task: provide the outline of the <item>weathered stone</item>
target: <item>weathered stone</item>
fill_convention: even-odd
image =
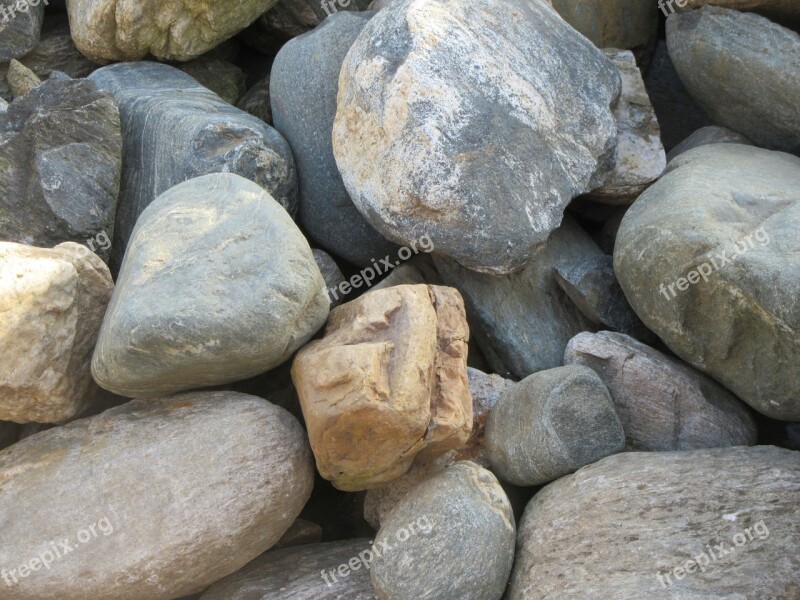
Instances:
[[[697,130],[676,146],[667,154],[667,161],[670,161],[680,154],[693,148],[705,145],[717,143],[734,143],[746,145],[752,145],[749,139],[744,136],[724,127],[714,126],[707,126]]]
[[[761,16],[714,6],[705,6],[696,11],[672,15],[667,22],[667,39],[670,56],[684,85],[714,121],[746,136],[760,146],[795,152],[800,151],[800,35]]]
[[[343,298],[332,298],[331,289],[335,289],[345,280],[344,276],[336,263],[332,257],[323,251],[318,249],[312,249],[314,259],[323,277],[327,295],[332,307],[339,305]]]
[[[474,334],[494,371],[503,376],[510,374],[522,379],[533,372],[562,365],[564,350],[568,341],[579,332],[594,329],[593,325],[578,309],[557,284],[553,272],[553,266],[564,261],[582,259],[601,254],[600,250],[584,231],[569,217],[565,217],[564,222],[550,237],[544,249],[522,272],[500,277],[477,273],[461,267],[454,262],[435,256],[434,261],[445,283],[458,289],[463,296],[472,325]]]
[[[31,247],[14,243],[0,242],[0,320],[0,419],[21,423],[36,422],[55,423],[72,418],[88,406],[98,391],[92,380],[89,366],[96,339],[113,287],[111,276],[105,264],[85,247],[69,242],[50,249]]]
[[[461,298],[454,289],[439,286],[418,285],[396,287],[370,292],[331,311],[324,338],[310,343],[297,354],[292,367],[292,375],[299,397],[320,474],[341,490],[352,491],[376,487],[398,477],[407,471],[416,457],[429,460],[463,444],[469,436],[472,424],[472,405],[466,376],[466,348],[469,334]]]
[[[494,475],[473,463],[462,461],[422,482],[401,501],[390,514],[376,536],[376,548],[381,548],[381,555],[372,562],[371,577],[378,598],[382,600],[428,600],[451,599],[500,600],[506,587],[513,561],[516,529],[510,503]]]
[[[7,74],[7,78],[13,98],[18,98],[23,96],[42,83],[41,79],[30,69],[13,58],[10,62]]]
[[[611,109],[620,94],[620,74],[601,52],[569,26],[546,3],[511,0],[498,4],[490,0],[401,0],[381,10],[369,21],[348,53],[341,70],[333,137],[334,154],[346,187],[357,207],[372,225],[387,238],[406,245],[427,234],[438,253],[480,272],[503,274],[523,268],[561,221],[564,208],[573,197],[600,186],[612,167],[617,128]]]
[[[151,55],[161,60],[185,61],[199,56],[225,41],[252,23],[263,13],[275,4],[277,0],[219,0],[209,3],[188,3],[184,0],[169,0],[141,2],[137,0],[70,0],[67,4],[73,39],[76,45],[85,56],[96,61],[137,61]]]
[[[678,11],[690,10],[698,8],[704,5],[715,5],[742,11],[754,11],[774,19],[782,19],[795,22],[800,21],[800,5],[794,0],[686,0],[680,3],[686,6],[681,8],[680,4],[675,5],[674,9]]]
[[[293,39],[283,46],[275,59],[270,78],[270,96],[275,127],[291,145],[297,168],[300,198],[299,219],[305,229],[314,240],[326,249],[358,266],[368,266],[372,260],[395,251],[395,246],[375,230],[357,210],[343,184],[333,152],[331,137],[336,107],[339,73],[347,51],[368,21],[368,16],[357,13],[343,12],[331,16],[313,31]],[[315,76],[309,80],[308,73]]]
[[[38,600],[49,597],[70,600],[101,598],[112,600],[168,600],[199,591],[241,567],[273,545],[289,527],[309,497],[313,484],[313,465],[301,425],[285,411],[260,398],[232,392],[203,392],[177,395],[152,401],[140,400],[23,440],[0,454],[0,506],[3,510],[3,526],[0,530],[0,564],[14,568],[50,549],[46,541],[69,538],[75,553],[55,560],[47,572],[34,572],[3,590],[3,600]],[[95,534],[82,541],[80,532],[96,525]]]
[[[277,132],[262,121],[230,105],[188,75],[172,67],[150,62],[112,64],[96,71],[90,77],[100,88],[111,92],[119,106],[124,141],[122,181],[112,259],[113,268],[120,264],[132,230],[140,214],[156,197],[175,185],[192,178],[218,172],[235,173],[259,184],[292,215],[297,207],[297,183],[290,146]]]
[[[752,414],[743,403],[715,381],[688,366],[622,334],[604,331],[596,334],[582,333],[571,340],[566,349],[565,363],[585,366],[594,369],[608,387],[625,432],[626,448],[630,450],[688,450],[712,447],[755,445],[757,437],[757,429]]]
[[[235,381],[263,373],[285,361],[324,324],[329,305],[322,277],[306,240],[283,208],[256,184],[236,175],[220,173],[199,177],[175,186],[159,197],[139,216],[98,341],[92,365],[93,377],[103,387],[124,396],[148,396]]]
[[[44,16],[45,6],[43,2],[34,3],[23,0],[1,0],[0,5],[0,44],[0,61],[5,61],[25,55],[38,43]]]
[[[297,519],[281,537],[271,549],[274,550],[290,547],[321,542],[323,534],[321,526],[315,523],[301,519]]]
[[[268,76],[259,81],[246,91],[237,104],[238,108],[260,119],[266,123],[272,124],[271,104],[269,93],[270,80]]]
[[[599,376],[589,367],[569,365],[535,373],[503,391],[487,422],[485,435],[486,453],[493,469],[501,479],[520,486],[532,486],[549,482],[625,448],[625,434],[609,393]]]
[[[800,559],[800,525],[797,519],[798,490],[800,486],[800,453],[764,446],[753,448],[710,449],[684,452],[625,453],[613,456],[556,481],[537,493],[529,504],[520,523],[516,558],[508,600],[535,600],[569,596],[587,598],[796,598]]]
[[[181,70],[190,75],[202,85],[209,89],[230,104],[235,105],[246,91],[246,74],[237,66],[227,61],[202,57],[178,66]]]
[[[217,583],[201,596],[201,600],[253,600],[262,598],[272,600],[375,600],[375,594],[370,581],[369,564],[372,551],[369,540],[365,539],[350,540],[307,545],[280,550],[274,550],[266,553],[239,571]],[[342,576],[337,570],[340,565],[348,565],[352,559],[357,568],[345,567],[348,575]]]
[[[396,267],[382,280],[374,285],[372,289],[382,289],[398,285],[425,283],[435,285],[443,285],[442,280],[437,271],[430,256],[424,253],[413,257],[408,261],[401,264]]]
[[[737,144],[716,144],[693,149],[670,161],[665,175],[629,208],[620,228],[615,251],[615,272],[632,307],[648,328],[658,335],[679,357],[717,380],[751,406],[770,417],[789,421],[800,419],[800,338],[800,264],[796,258],[800,252],[800,196],[796,185],[800,178],[800,159],[790,155]]]
[[[615,166],[608,180],[599,188],[592,191],[590,196],[594,201],[610,204],[629,204],[654,181],[660,176],[666,165],[666,157],[660,137],[660,131],[655,112],[651,104],[639,69],[631,51],[607,50],[604,52],[619,70],[622,82],[622,92],[614,112],[617,123],[618,137]]]

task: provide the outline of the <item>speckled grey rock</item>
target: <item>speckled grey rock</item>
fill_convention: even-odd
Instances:
[[[285,361],[325,323],[329,308],[322,277],[307,242],[283,208],[256,184],[234,174],[213,174],[189,180],[165,192],[144,211],[136,224],[97,343],[91,371],[99,385],[121,395],[139,397],[231,382],[263,373]]]
[[[40,0],[0,0],[0,61],[5,61],[25,55],[38,43],[45,11],[45,3]]]
[[[520,269],[541,249],[549,235],[560,224],[565,206],[574,197],[600,186],[611,169],[617,133],[612,109],[620,93],[620,76],[610,61],[591,43],[566,24],[546,2],[510,0],[499,4],[491,0],[400,0],[381,10],[369,21],[348,53],[341,70],[333,135],[334,154],[348,192],[363,215],[386,238],[406,245],[428,234],[437,252],[477,271],[502,275]]]
[[[488,471],[468,461],[462,461],[429,478],[417,486],[392,510],[376,536],[375,545],[382,553],[372,562],[371,577],[379,600],[501,600],[513,562],[516,529],[510,503],[495,477]]]
[[[336,107],[339,72],[346,53],[367,22],[369,17],[358,13],[342,12],[331,16],[313,31],[293,39],[283,46],[275,59],[270,78],[270,95],[274,125],[291,145],[298,174],[300,199],[299,220],[314,240],[326,249],[358,266],[368,266],[371,260],[395,251],[395,246],[375,230],[357,210],[344,186],[334,158],[331,137]]]
[[[800,328],[800,205],[800,159],[787,154],[736,144],[714,144],[693,149],[670,161],[665,175],[639,198],[627,212],[617,235],[614,269],[629,302],[641,320],[681,358],[717,380],[752,407],[770,417],[790,421],[800,419],[800,344],[797,332]]]
[[[537,493],[527,507],[520,523],[516,561],[507,600],[548,600],[554,598],[613,598],[617,600],[743,598],[796,598],[800,576],[800,527],[797,517],[798,490],[800,486],[800,453],[763,446],[674,452],[623,453],[605,459],[553,483]]]
[[[202,392],[177,395],[152,401],[137,400],[95,416],[37,434],[0,453],[0,505],[4,521],[0,534],[0,564],[14,568],[51,549],[48,540],[65,540],[74,550],[52,561],[49,570],[31,573],[3,591],[3,600],[22,600],[103,598],[109,600],[169,600],[197,592],[238,569],[273,545],[293,522],[311,493],[313,482],[312,456],[302,428],[290,414],[260,398],[232,392]],[[91,525],[96,534],[80,537]]]
[[[757,428],[751,412],[739,399],[713,380],[683,363],[667,356],[623,334],[604,331],[596,334],[582,333],[570,340],[565,353],[565,363],[585,366],[594,369],[609,389],[626,434],[626,448],[630,450],[683,450],[756,444]]]
[[[101,88],[109,91],[119,106],[124,140],[122,181],[112,259],[113,268],[120,264],[132,230],[139,215],[157,196],[173,186],[194,177],[217,172],[235,173],[259,184],[292,215],[297,209],[297,185],[294,164],[289,146],[279,133],[260,120],[230,105],[188,75],[172,67],[152,62],[112,64],[93,72],[90,77]]]
[[[599,376],[590,367],[569,365],[535,373],[503,391],[496,405],[490,413],[485,432],[486,453],[493,470],[503,480],[521,486],[532,486],[549,482],[612,454],[623,451],[625,447],[625,434],[609,393]]]
[[[251,88],[246,91],[237,104],[238,108],[260,119],[266,123],[272,124],[271,105],[269,91],[270,81],[269,77],[265,77],[254,84]]]
[[[178,66],[181,70],[195,78],[199,83],[218,95],[229,104],[235,105],[246,91],[246,75],[242,69],[228,61],[205,57],[201,57]]]
[[[746,136],[760,146],[795,152],[800,151],[800,35],[753,13],[746,13],[715,6],[705,6],[695,11],[672,15],[667,22],[667,39],[670,56],[681,79],[692,95],[715,121]]]
[[[682,153],[699,146],[717,143],[735,143],[745,145],[752,145],[749,139],[742,135],[724,127],[716,126],[707,126],[697,130],[676,146],[667,154],[667,160],[670,161]]]
[[[122,144],[119,115],[116,105],[108,94],[99,91],[91,81],[78,79],[69,81],[48,80],[22,98],[11,103],[6,112],[0,114],[0,239],[48,247],[67,241],[85,243],[99,235],[109,239],[113,235],[117,196],[119,192]],[[109,249],[96,246],[98,253],[103,259],[108,260]]]
[[[337,288],[345,279],[344,276],[333,258],[322,250],[314,249],[312,251],[314,259],[323,277],[325,288],[332,307],[334,307],[341,303],[342,298],[334,298],[329,290]]]
[[[370,541],[366,539],[348,540],[306,545],[267,552],[239,571],[216,583],[201,596],[201,600],[254,600],[258,599],[285,600],[374,600],[376,597],[370,581],[369,568]],[[353,559],[352,564],[358,566],[354,570],[347,566],[337,573],[340,565],[347,565]]]
[[[453,261],[435,256],[434,262],[445,283],[459,290],[464,299],[471,328],[493,370],[500,375],[523,378],[534,372],[562,365],[564,350],[569,339],[581,331],[594,330],[593,324],[580,311],[557,284],[553,272],[553,266],[564,261],[582,259],[603,254],[599,248],[571,217],[565,217],[564,222],[550,237],[543,251],[521,272],[505,276],[495,276],[477,273],[459,266]]]

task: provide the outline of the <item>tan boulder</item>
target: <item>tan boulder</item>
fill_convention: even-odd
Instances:
[[[319,472],[339,489],[353,491],[379,486],[404,474],[417,456],[427,461],[465,443],[471,431],[473,415],[466,370],[468,331],[462,298],[454,288],[428,285],[403,285],[371,292],[331,311],[324,338],[308,344],[296,356],[292,371]]]

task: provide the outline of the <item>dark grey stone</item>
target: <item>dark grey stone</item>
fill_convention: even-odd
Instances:
[[[331,309],[342,302],[342,298],[333,298],[330,290],[335,289],[345,280],[344,276],[333,258],[322,250],[317,249],[313,249],[312,252],[317,265],[323,277],[328,296],[331,301]]]
[[[44,17],[45,5],[41,0],[0,0],[0,61],[7,61],[13,58],[17,58],[25,55],[38,43]]]
[[[237,66],[225,60],[210,58],[204,56],[177,66],[181,70],[195,78],[200,84],[206,87],[230,104],[235,106],[246,90],[246,76],[243,70]]]
[[[270,81],[268,76],[255,83],[250,89],[248,89],[238,102],[237,107],[269,124],[272,124],[272,119],[270,97],[269,93]]]

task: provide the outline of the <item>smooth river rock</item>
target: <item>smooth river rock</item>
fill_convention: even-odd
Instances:
[[[800,339],[796,333],[800,328],[800,199],[797,184],[800,179],[800,157],[738,144],[714,144],[687,151],[671,161],[664,176],[639,197],[627,212],[620,227],[615,248],[615,271],[628,301],[647,327],[659,336],[676,355],[718,381],[760,413],[780,420],[800,421]]]
[[[426,234],[432,240],[435,253],[449,257],[468,268],[486,273],[503,274],[519,270],[540,250],[551,232],[560,224],[565,206],[574,197],[601,185],[612,167],[617,134],[612,109],[620,93],[620,74],[597,48],[568,25],[544,1],[510,0],[499,4],[490,0],[399,0],[380,10],[367,24],[348,53],[341,70],[332,148],[346,187],[356,205],[372,225],[388,239],[407,245]]]
[[[144,210],[134,230],[98,340],[91,368],[96,381],[103,387],[121,395],[140,397],[232,382],[265,372],[284,362],[324,324],[329,307],[322,276],[304,237],[284,209],[258,185],[237,175],[219,173],[196,178],[169,189]]]
[[[0,453],[0,563],[7,570],[26,564],[33,556],[51,560],[50,568],[31,571],[12,586],[3,585],[3,600],[85,600],[90,597],[111,600],[169,600],[197,592],[240,568],[272,546],[290,526],[312,492],[314,467],[302,427],[289,413],[260,398],[232,392],[200,392],[150,400],[136,400],[96,416],[36,434]],[[74,549],[55,559],[48,540],[63,540]]]

